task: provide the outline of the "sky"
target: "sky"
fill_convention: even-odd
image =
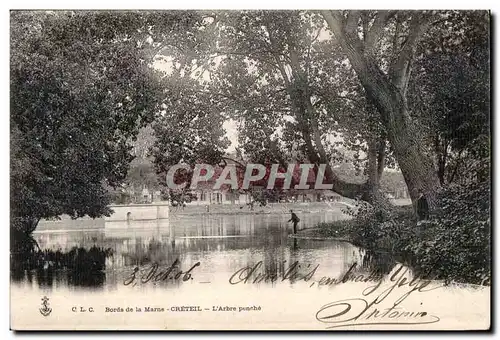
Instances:
[[[230,120],[226,120],[223,125],[223,129],[224,128],[226,132],[226,136],[227,136],[231,143],[231,145],[225,150],[229,153],[234,152],[239,145],[238,141],[237,122],[231,119]]]

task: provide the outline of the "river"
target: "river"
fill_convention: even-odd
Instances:
[[[51,222],[41,225],[34,234],[34,238],[42,250],[65,253],[76,247],[90,249],[94,246],[108,251],[105,261],[105,267],[97,273],[88,274],[85,267],[89,261],[77,265],[76,270],[57,269],[51,270],[53,262],[49,259],[36,270],[14,273],[13,278],[16,283],[24,286],[29,285],[43,289],[51,289],[55,287],[70,287],[74,289],[114,289],[123,283],[136,267],[147,269],[151,264],[156,263],[160,267],[168,267],[178,258],[182,268],[189,268],[192,264],[201,263],[192,273],[193,278],[201,282],[227,281],[239,269],[259,263],[259,272],[279,274],[285,272],[296,260],[305,271],[318,265],[322,272],[334,278],[346,272],[353,263],[362,263],[364,252],[348,243],[330,240],[291,239],[291,223],[287,223],[289,216],[285,214],[256,214],[216,215],[206,214],[204,215],[177,215],[167,220],[123,222],[86,221],[78,223]],[[333,221],[343,217],[337,210],[312,213],[302,213],[299,229],[313,226],[320,222]],[[152,286],[177,285],[183,284],[181,280],[173,282],[167,281]]]

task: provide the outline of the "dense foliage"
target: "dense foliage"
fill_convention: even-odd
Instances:
[[[11,159],[11,213],[13,217],[31,218],[35,219],[56,217],[62,214],[68,214],[74,218],[86,215],[94,217],[109,213],[107,186],[117,186],[126,175],[131,157],[131,142],[141,125],[152,119],[152,112],[158,105],[158,97],[161,92],[152,70],[141,61],[142,51],[133,40],[123,41],[127,35],[110,26],[114,17],[108,13],[92,14],[14,12],[12,16],[11,55]]]
[[[453,185],[440,193],[440,207],[431,219],[421,224],[418,228],[423,228],[424,232],[410,241],[404,250],[414,258],[414,263],[421,272],[434,274],[449,281],[471,282],[481,284],[490,284],[491,276],[491,246],[490,183],[486,182],[464,186]]]
[[[452,282],[463,282],[489,285],[491,278],[491,252],[490,183],[487,181],[466,186],[452,185],[441,190],[439,194],[439,206],[430,217],[429,220],[417,221],[410,207],[395,207],[385,202],[379,202],[375,205],[360,203],[356,210],[348,209],[348,213],[352,214],[354,218],[346,221],[318,224],[319,232],[322,236],[346,239],[375,253],[387,252],[393,255],[395,259],[409,265],[419,274],[443,280],[447,283]]]

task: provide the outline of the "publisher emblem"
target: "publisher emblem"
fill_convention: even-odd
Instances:
[[[52,312],[52,308],[49,307],[49,301],[48,303],[49,297],[48,299],[45,295],[41,300],[42,300],[42,306],[39,310],[42,315],[46,317],[47,316]]]

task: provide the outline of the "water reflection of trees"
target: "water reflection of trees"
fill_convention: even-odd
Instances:
[[[75,247],[66,252],[61,249],[53,250],[49,249],[41,250],[30,247],[23,246],[11,252],[11,277],[13,281],[26,281],[30,283],[36,282],[39,286],[46,287],[52,287],[54,283],[65,283],[70,286],[95,287],[102,286],[105,281],[106,258],[112,256],[112,251],[110,248],[106,249],[94,246],[88,249],[81,247]]]
[[[396,264],[394,257],[390,254],[386,252],[369,252],[367,251],[363,258],[361,263],[361,267],[368,271],[373,270],[382,275],[387,275],[393,269]]]
[[[173,219],[168,223],[150,223],[147,228],[130,225],[125,228],[107,228],[103,230],[85,231],[74,231],[65,233],[51,232],[36,235],[39,246],[49,250],[39,251],[35,246],[12,254],[12,280],[34,282],[40,285],[49,286],[56,282],[62,285],[73,286],[102,287],[105,283],[108,288],[118,285],[135,266],[146,267],[156,262],[159,266],[169,266],[178,258],[181,262],[181,267],[189,266],[198,261],[203,264],[196,270],[206,275],[230,275],[242,267],[254,265],[262,260],[262,270],[270,274],[281,274],[295,261],[306,266],[320,264],[320,275],[339,275],[348,270],[353,263],[359,263],[358,271],[370,271],[374,266],[389,271],[393,262],[380,256],[368,255],[348,243],[331,241],[296,240],[288,237],[289,233],[285,215],[262,215],[242,216],[191,216],[181,219]],[[320,217],[310,214],[302,218],[309,224],[314,224]]]

